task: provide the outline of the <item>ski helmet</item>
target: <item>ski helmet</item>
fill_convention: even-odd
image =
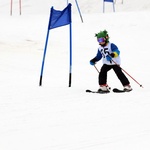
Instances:
[[[100,38],[105,38],[107,44],[109,42],[109,38],[108,33],[105,29],[104,31],[100,31],[99,33],[95,34],[95,37],[97,37],[97,39]]]

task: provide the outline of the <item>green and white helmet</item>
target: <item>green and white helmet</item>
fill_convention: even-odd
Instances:
[[[100,33],[95,34],[95,38],[96,36],[98,40],[100,38],[105,38],[107,44],[109,41],[109,36],[107,31],[105,30],[103,31],[98,32]]]

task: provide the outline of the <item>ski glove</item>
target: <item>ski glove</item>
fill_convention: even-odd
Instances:
[[[109,55],[106,56],[107,61],[111,61],[112,57]]]
[[[98,59],[94,58],[90,60],[90,64],[93,65],[95,65],[97,60]]]
[[[116,50],[117,51],[115,51],[109,55],[112,57],[113,58],[119,57],[117,56],[121,53],[120,52]]]
[[[90,61],[91,66],[92,65],[94,65],[96,64]]]
[[[113,59],[115,57],[115,53],[111,53],[110,55]]]

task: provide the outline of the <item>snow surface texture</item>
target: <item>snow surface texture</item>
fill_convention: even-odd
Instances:
[[[102,13],[102,1],[96,0],[91,1],[87,0],[78,1],[84,22],[82,23],[76,7],[75,1],[71,0],[73,12],[72,16],[73,40],[73,57],[72,80],[72,86],[68,88],[69,72],[69,27],[67,26],[51,30],[50,32],[46,58],[43,76],[43,85],[39,88],[39,82],[41,66],[47,30],[50,9],[53,5],[55,9],[63,9],[66,5],[66,1],[62,0],[30,0],[22,1],[22,16],[19,15],[19,9],[17,0],[13,2],[13,13],[10,17],[10,1],[1,1],[0,2],[0,99],[0,150],[150,150],[150,79],[150,69],[149,64],[150,54],[149,46],[150,24],[150,1],[146,0],[124,0],[122,5],[122,0],[116,0],[115,8],[116,12],[112,13],[112,6],[110,3],[105,5],[106,13]],[[94,34],[104,29],[108,30],[111,42],[116,43],[121,52],[122,63],[122,67],[141,84],[145,87],[143,89],[129,77],[133,90],[131,93],[118,94],[112,93],[103,95],[86,93],[86,89],[96,90],[99,88],[98,83],[98,74],[95,68],[89,64],[89,60],[93,58],[97,52],[98,44],[94,36]],[[108,72],[108,84],[112,87],[123,88],[113,71]],[[96,64],[98,70],[102,66],[101,61]]]

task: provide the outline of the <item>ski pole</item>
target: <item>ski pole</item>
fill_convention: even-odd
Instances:
[[[139,85],[141,85],[139,86],[143,88],[143,86],[137,81],[128,73],[121,67],[119,66],[121,65],[118,65],[112,58],[111,60],[112,62],[117,65],[130,77],[132,79]]]
[[[94,66],[98,73],[99,73],[99,71],[95,65]]]

